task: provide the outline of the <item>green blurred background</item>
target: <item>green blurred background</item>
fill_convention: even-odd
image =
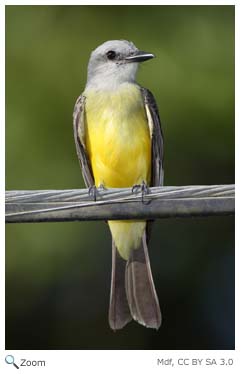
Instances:
[[[104,41],[112,39],[130,39],[141,49],[154,53],[157,58],[142,65],[137,78],[140,84],[151,89],[158,103],[165,137],[165,185],[193,185],[234,183],[234,6],[6,6],[6,189],[64,189],[84,187],[75,150],[72,128],[72,113],[75,100],[84,88],[88,60],[91,51]],[[210,218],[160,220],[156,222],[150,244],[150,254],[153,274],[163,313],[163,324],[158,332],[149,330],[133,322],[120,332],[113,333],[108,326],[108,312],[111,265],[111,239],[107,226],[102,222],[87,222],[6,225],[6,349],[234,349],[234,217],[216,217]]]

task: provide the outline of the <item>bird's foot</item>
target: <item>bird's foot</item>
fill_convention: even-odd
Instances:
[[[94,185],[90,187],[89,186],[88,192],[89,196],[93,198],[94,201],[98,200],[97,199],[97,198],[99,191],[102,191],[106,189],[104,185],[102,184],[101,184],[97,187]]]
[[[144,201],[145,196],[149,193],[149,188],[146,182],[142,181],[142,183],[141,184],[137,184],[132,187],[132,193],[136,194],[140,192],[141,192],[142,203],[148,203]]]

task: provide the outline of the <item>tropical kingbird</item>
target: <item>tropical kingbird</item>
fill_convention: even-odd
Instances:
[[[73,115],[74,121],[74,134],[77,151],[85,183],[88,188],[97,188],[101,186],[106,188],[131,187],[139,185],[143,191],[147,186],[158,186],[163,184],[163,139],[158,111],[154,98],[150,91],[138,85],[135,80],[138,64],[155,56],[152,54],[141,51],[131,42],[124,40],[112,40],[104,43],[92,52],[89,60],[87,81],[85,89],[76,102]],[[109,318],[110,327],[115,330],[124,327],[132,318],[144,326],[158,329],[161,323],[161,314],[158,299],[154,285],[151,271],[147,245],[151,222],[141,220],[129,221],[108,221],[112,237],[112,267]]]

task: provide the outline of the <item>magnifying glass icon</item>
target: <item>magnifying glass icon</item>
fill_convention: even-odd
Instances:
[[[19,367],[16,363],[15,365],[14,358],[15,357],[11,355],[7,355],[5,358],[5,362],[8,364],[12,364],[16,367],[15,368],[19,369]]]

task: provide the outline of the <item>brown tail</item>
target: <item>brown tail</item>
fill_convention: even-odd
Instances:
[[[125,273],[126,261],[119,255],[113,240],[112,242],[112,264],[111,287],[110,295],[109,318],[109,322],[111,329],[115,330],[123,328],[128,322],[132,320],[130,312],[126,295],[125,286]]]
[[[110,301],[109,318],[110,327],[115,330],[121,328],[133,318],[135,320],[139,323],[147,327],[158,329],[161,323],[161,314],[158,300],[153,281],[150,265],[146,240],[146,234],[144,232],[141,243],[139,248],[132,251],[129,259],[127,262],[121,258],[113,242],[113,260],[112,277]]]

